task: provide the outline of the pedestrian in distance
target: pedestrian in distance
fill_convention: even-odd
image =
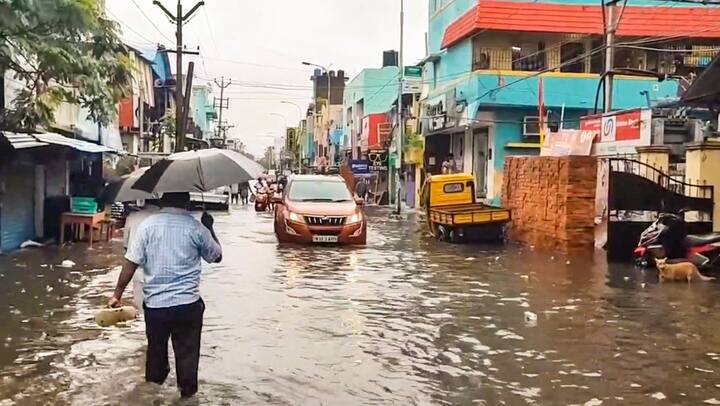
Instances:
[[[239,184],[239,192],[242,205],[247,205],[248,203],[250,192],[250,187],[249,182],[246,181]]]
[[[205,305],[199,293],[202,260],[211,263],[219,263],[222,259],[222,249],[214,230],[214,218],[204,212],[199,223],[187,209],[190,205],[190,193],[165,193],[161,200],[162,209],[141,223],[135,232],[129,245],[115,291],[108,303],[109,307],[119,307],[123,293],[139,266],[144,268],[144,306],[147,343],[145,381],[163,385],[170,371],[168,356],[168,340],[171,340],[175,354],[177,382],[182,398],[194,397],[198,390],[198,375],[201,335]]]
[[[239,184],[235,183],[230,186],[231,202],[231,204],[235,205],[239,204]]]
[[[364,178],[360,178],[357,182],[355,186],[355,195],[360,198],[364,200],[367,200],[368,194],[368,190],[369,188],[367,182]]]
[[[453,174],[458,172],[457,169],[457,164],[454,158],[454,154],[452,153],[451,152],[443,162],[442,165],[442,173],[445,174]]]

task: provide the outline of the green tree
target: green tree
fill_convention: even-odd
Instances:
[[[131,81],[132,62],[128,56],[128,51],[119,38],[117,24],[104,16],[104,2],[100,0],[0,0],[0,72],[11,71],[14,81],[24,84],[13,104],[7,109],[3,126],[8,128],[32,130],[38,126],[46,126],[54,121],[54,111],[61,102],[78,104],[89,110],[91,119],[106,126],[116,114],[116,104]]]

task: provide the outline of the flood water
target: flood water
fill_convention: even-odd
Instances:
[[[278,246],[272,233],[271,216],[240,209],[231,214],[217,216],[216,223],[225,253],[223,264],[208,267],[201,288],[206,305],[198,404],[354,405],[367,404],[430,405],[570,405],[720,404],[720,283],[657,283],[656,272],[606,264],[601,254],[570,259],[514,246],[449,245],[429,239],[415,217],[397,221],[381,210],[372,209],[368,248]],[[117,275],[118,247],[105,245],[84,256],[80,245],[60,252],[38,251],[0,259],[0,405],[25,404],[119,405],[176,404],[178,397],[173,374],[163,388],[143,383],[145,338],[143,322],[137,321],[123,327],[98,329],[91,318],[112,291]],[[71,271],[53,267],[67,257],[79,263]]]

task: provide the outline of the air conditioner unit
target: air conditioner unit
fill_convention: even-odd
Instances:
[[[523,119],[523,137],[535,137],[540,135],[540,121],[539,116],[525,116]]]

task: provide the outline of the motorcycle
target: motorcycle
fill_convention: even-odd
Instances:
[[[684,218],[684,214],[662,213],[649,227],[642,232],[638,245],[634,251],[635,263],[640,266],[647,267],[653,267],[656,259],[666,258],[671,262],[691,262],[702,270],[720,270],[720,233],[713,233],[705,235],[695,235],[687,233],[687,225]]]

